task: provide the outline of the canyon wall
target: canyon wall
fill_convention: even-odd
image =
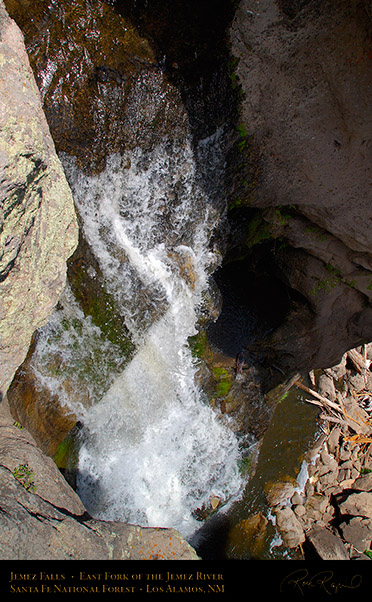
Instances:
[[[372,90],[372,47],[370,3],[365,1],[273,0],[241,0],[230,33],[234,66],[234,83],[240,90],[240,177],[231,203],[234,208],[231,219],[235,225],[246,214],[250,226],[239,233],[232,244],[248,252],[257,242],[262,250],[266,246],[271,266],[271,274],[299,294],[290,308],[286,320],[265,341],[263,347],[283,371],[300,370],[329,366],[337,362],[344,351],[372,338],[372,253],[371,167],[372,163],[372,117],[370,109]],[[253,228],[249,216],[253,216],[257,227]],[[271,301],[275,312],[275,293]]]
[[[0,390],[4,397],[18,367],[26,357],[33,333],[46,322],[57,302],[66,282],[66,261],[77,245],[77,225],[72,196],[56,152],[42,108],[40,97],[28,59],[21,33],[14,21],[8,17],[2,1],[0,7],[0,61],[1,67],[0,90],[0,168],[1,172],[0,195],[2,206],[0,238],[1,245],[0,266]]]

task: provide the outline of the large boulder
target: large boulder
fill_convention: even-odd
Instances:
[[[315,526],[307,533],[307,539],[313,547],[319,557],[323,560],[349,560],[349,556],[346,548],[340,537],[328,529]]]
[[[0,558],[8,560],[141,560],[198,560],[197,555],[177,531],[171,529],[143,528],[119,522],[112,523],[92,519],[81,515],[75,516],[47,502],[36,493],[28,492],[22,483],[18,481],[8,469],[0,465],[0,487],[2,502],[2,510],[0,524]]]
[[[356,516],[360,516],[372,519],[372,492],[360,491],[362,492],[352,493],[346,497],[345,501],[341,502],[339,505],[339,509],[341,514]]]
[[[1,67],[0,92],[0,194],[3,209],[1,218],[0,243],[0,393],[5,394],[17,368],[25,358],[30,345],[32,334],[46,322],[57,302],[66,282],[66,261],[77,245],[77,224],[72,196],[54,146],[42,108],[40,97],[29,62],[21,32],[15,23],[8,15],[1,0],[0,5],[0,63]]]

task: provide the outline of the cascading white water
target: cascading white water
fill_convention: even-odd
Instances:
[[[206,403],[195,378],[196,366],[188,344],[189,337],[196,334],[197,312],[208,284],[208,275],[216,264],[216,255],[209,250],[209,240],[219,218],[219,212],[211,201],[198,174],[191,144],[164,143],[145,155],[141,150],[109,157],[105,171],[89,178],[78,169],[71,158],[63,157],[64,165],[82,221],[84,235],[95,255],[105,279],[107,288],[120,305],[124,322],[137,346],[135,356],[122,371],[111,378],[111,384],[97,402],[84,409],[73,397],[67,402],[83,423],[83,441],[79,458],[78,490],[89,512],[98,518],[123,520],[142,525],[177,527],[187,537],[198,526],[192,512],[207,504],[211,494],[225,502],[240,492],[243,483],[238,469],[239,447],[236,437],[226,422],[221,420]],[[219,168],[217,149],[219,137],[201,142],[199,161],[207,158],[206,171],[215,176]],[[86,340],[82,337],[82,353],[86,353]]]

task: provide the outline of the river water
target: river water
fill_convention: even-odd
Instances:
[[[126,521],[144,526],[175,527],[190,540],[200,531],[200,516],[208,515],[213,497],[220,501],[221,514],[236,523],[249,513],[264,510],[263,482],[284,470],[298,471],[298,450],[311,434],[306,431],[307,418],[294,420],[293,406],[284,412],[264,443],[257,476],[247,487],[247,475],[241,470],[244,441],[234,432],[228,416],[215,413],[200,385],[197,360],[190,350],[189,339],[198,332],[200,322],[207,312],[210,278],[222,259],[213,241],[226,209],[224,185],[227,132],[222,125],[202,141],[200,132],[211,132],[215,123],[224,123],[231,97],[217,79],[209,93],[207,84],[213,73],[203,73],[191,87],[198,100],[188,101],[188,116],[173,93],[163,83],[165,62],[156,67],[146,54],[147,68],[129,69],[122,81],[116,69],[102,70],[101,61],[110,65],[112,47],[106,57],[95,57],[102,44],[90,46],[86,40],[99,40],[101,35],[89,2],[56,3],[63,18],[53,20],[55,1],[43,8],[50,17],[45,53],[37,51],[39,83],[47,107],[65,110],[66,97],[58,95],[75,71],[70,96],[74,98],[74,86],[82,82],[81,69],[97,83],[90,109],[94,127],[86,146],[93,157],[99,148],[105,158],[105,167],[97,176],[82,171],[73,157],[59,154],[75,199],[83,239],[95,261],[85,263],[84,281],[103,286],[107,303],[107,322],[100,325],[76,296],[76,282],[68,285],[47,325],[39,331],[31,365],[39,384],[59,396],[60,403],[76,415],[80,425],[76,488],[90,514],[101,519]],[[234,355],[246,340],[240,322],[233,332],[227,311],[228,336],[234,335],[230,352]],[[109,314],[113,306],[129,344],[121,344],[121,329],[107,337],[112,324]],[[59,24],[67,19],[65,54],[60,54]],[[237,548],[220,554],[240,558],[249,557],[249,550]],[[245,306],[241,309],[245,332],[249,332],[251,322]],[[103,124],[111,124],[118,137],[106,139]],[[220,544],[214,527],[207,555]],[[289,458],[282,457],[291,428],[297,432],[289,441]],[[181,65],[167,58],[166,65],[176,75]],[[192,135],[182,134],[192,116],[195,123]],[[31,34],[32,48],[39,48],[40,32]],[[49,45],[49,33],[55,25],[56,46]],[[125,27],[123,56],[129,52]],[[85,142],[79,139],[79,153],[85,154]],[[132,150],[119,150],[122,139]],[[75,7],[80,18],[76,21],[70,7]],[[167,128],[157,130],[169,116]],[[134,79],[129,87],[125,85],[127,76]],[[115,86],[106,78],[115,74]],[[59,86],[49,88],[54,77]],[[234,317],[242,306],[233,306]],[[221,321],[216,333],[221,340]],[[186,34],[186,52],[191,48]],[[214,59],[206,65],[216,67]]]
[[[122,319],[135,347],[134,356],[124,357],[121,347],[106,338],[90,316],[84,314],[69,284],[48,324],[39,333],[31,365],[41,385],[58,394],[61,404],[74,412],[81,424],[77,473],[77,490],[90,514],[101,519],[126,521],[144,526],[175,527],[207,558],[251,558],[251,553],[244,536],[232,541],[229,533],[239,521],[258,512],[269,515],[265,494],[266,484],[282,478],[297,479],[307,442],[312,440],[316,431],[315,412],[293,390],[279,405],[263,441],[255,476],[247,482],[247,475],[240,471],[242,442],[232,429],[227,416],[216,415],[196,379],[198,366],[189,346],[189,337],[197,334],[198,320],[211,275],[219,263],[218,253],[210,242],[223,214],[221,200],[207,194],[210,180],[200,178],[214,166],[213,179],[221,166],[220,142],[223,132],[217,133],[202,142],[197,157],[191,144],[178,145],[170,143],[158,146],[149,157],[138,151],[109,157],[105,170],[98,175],[88,176],[78,168],[71,157],[63,156],[63,164],[74,195],[83,234],[95,258],[108,290],[120,308]],[[225,332],[225,347],[238,344],[235,335],[260,329],[255,313],[225,300],[225,309],[215,327]],[[289,554],[278,545],[275,527],[269,522],[261,558],[282,558]],[[201,528],[200,510],[211,509],[211,496],[220,500],[223,509]],[[90,278],[96,279],[95,268],[89,265]],[[199,170],[205,160],[205,172]]]
[[[130,334],[136,350],[133,358],[121,368],[117,349],[102,338],[98,328],[82,312],[68,288],[49,324],[39,334],[39,340],[33,359],[34,370],[45,385],[49,386],[78,417],[82,425],[78,467],[77,490],[89,512],[95,517],[110,520],[123,520],[142,525],[176,528],[189,537],[198,526],[194,513],[198,509],[209,506],[210,496],[216,496],[224,505],[239,496],[244,483],[238,467],[240,453],[238,439],[229,427],[228,418],[221,420],[206,402],[205,396],[195,378],[197,367],[188,343],[189,337],[196,334],[198,315],[210,275],[218,262],[218,255],[210,245],[211,237],[221,217],[219,203],[208,195],[208,178],[200,180],[200,164],[206,165],[203,173],[215,178],[220,166],[219,143],[220,131],[202,142],[195,151],[187,139],[183,146],[167,141],[146,154],[139,150],[109,157],[104,171],[97,175],[88,176],[78,169],[73,159],[65,156],[63,161],[81,221],[82,232],[92,251],[103,275],[107,289],[121,308],[123,322]],[[57,350],[63,366],[73,374],[67,391],[57,375],[45,369],[45,358]],[[90,382],[89,403],[83,404],[76,389],[82,377]],[[86,373],[76,374],[73,366],[85,365]],[[100,351],[98,360],[94,349]]]

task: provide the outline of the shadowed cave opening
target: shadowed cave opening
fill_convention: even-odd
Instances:
[[[278,243],[274,239],[257,245],[240,258],[226,261],[213,275],[222,297],[222,308],[218,319],[209,325],[207,331],[208,339],[213,348],[229,358],[235,359],[239,353],[248,349],[251,345],[256,344],[254,349],[259,350],[260,341],[262,341],[284,322],[294,302],[304,303],[304,300],[300,294],[281,281],[276,272],[275,259],[275,251]]]

